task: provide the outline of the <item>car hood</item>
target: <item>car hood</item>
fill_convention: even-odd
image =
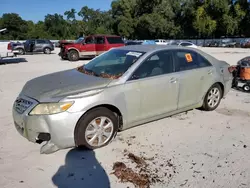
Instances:
[[[38,77],[27,82],[24,86],[20,94],[34,99],[40,102],[57,102],[67,96],[78,94],[87,91],[99,88],[103,88],[107,86],[112,80],[93,76],[82,73],[75,69],[70,70],[62,71]]]

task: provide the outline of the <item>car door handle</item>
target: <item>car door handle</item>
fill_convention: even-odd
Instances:
[[[177,79],[175,78],[171,78],[169,82],[172,83],[176,83],[177,81]]]

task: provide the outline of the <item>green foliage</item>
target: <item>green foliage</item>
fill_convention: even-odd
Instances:
[[[50,14],[46,15],[44,20],[36,23],[23,20],[18,14],[12,13],[3,14],[0,18],[0,28],[7,28],[8,32],[4,35],[0,35],[0,39],[22,40],[29,38],[68,39],[75,39],[80,36],[84,36],[92,34],[116,34],[126,38],[137,39],[172,38],[214,37],[240,35],[250,36],[250,30],[247,28],[250,23],[250,3],[245,0],[154,0],[114,0],[111,5],[111,10],[105,11],[97,10],[84,6],[78,11],[74,9],[70,9],[62,15],[58,14]]]

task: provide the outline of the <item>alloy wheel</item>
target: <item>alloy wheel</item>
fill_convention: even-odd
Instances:
[[[210,108],[212,108],[216,106],[219,102],[221,97],[220,90],[218,88],[214,88],[212,89],[211,89],[208,95],[207,101]]]
[[[99,117],[98,117],[91,121],[88,125],[85,132],[85,139],[88,144],[93,147],[100,147],[107,143],[110,139],[112,136],[114,130],[114,126],[112,121],[108,118],[103,116]]]

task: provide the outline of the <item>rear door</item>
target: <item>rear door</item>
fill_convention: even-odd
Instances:
[[[180,86],[178,104],[178,109],[179,109],[191,106],[198,103],[199,101],[199,92],[201,91],[202,87],[202,76],[203,72],[199,67],[197,56],[192,50],[186,50],[180,49],[182,50],[174,50],[173,55],[174,53],[175,67],[175,71],[179,73],[180,77]]]
[[[90,37],[86,37],[83,44],[81,45],[80,50],[80,55],[81,57],[88,56],[93,56],[97,55],[96,53],[95,44],[95,40],[93,36],[88,36]]]
[[[99,55],[104,52],[107,50],[105,50],[106,48],[105,37],[103,36],[96,36],[95,39],[95,46],[97,55]]]

